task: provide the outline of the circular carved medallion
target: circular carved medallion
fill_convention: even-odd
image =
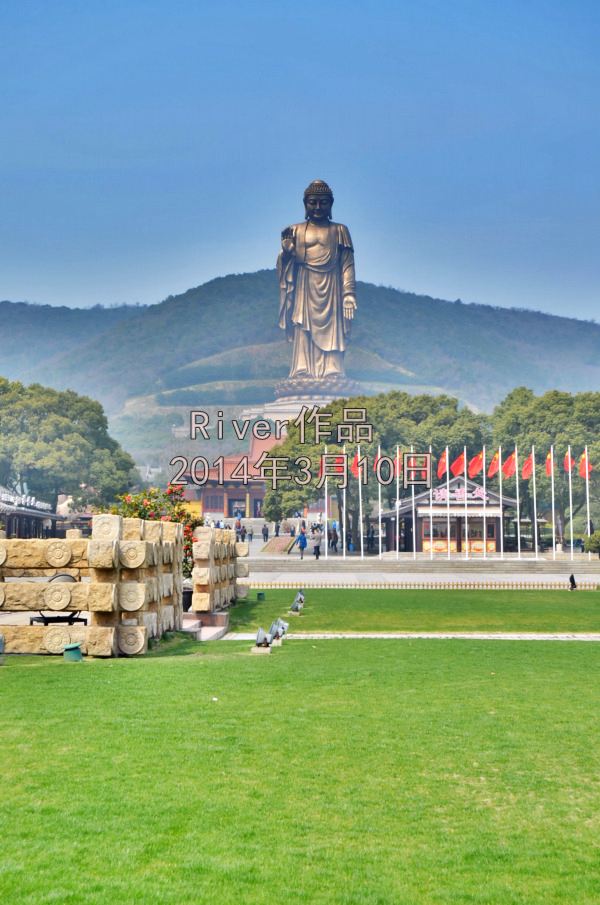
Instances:
[[[119,587],[119,602],[122,609],[129,612],[133,612],[142,608],[144,600],[144,586],[133,583],[122,583]]]
[[[145,546],[135,541],[126,541],[119,544],[119,553],[121,564],[126,568],[136,568],[142,565],[145,559]]]
[[[71,601],[71,590],[65,584],[53,584],[52,586],[45,589],[43,593],[44,603],[44,607],[57,611],[66,609]]]
[[[121,627],[118,637],[119,650],[126,655],[135,655],[141,652],[144,647],[144,634],[142,629],[138,627]]]
[[[55,626],[48,629],[44,635],[44,643],[46,648],[50,653],[57,654],[63,653],[64,649],[71,641],[71,636],[68,628],[61,626]]]
[[[71,559],[71,549],[69,545],[63,541],[57,540],[49,544],[46,551],[46,558],[49,565],[56,567],[61,567],[66,565]]]

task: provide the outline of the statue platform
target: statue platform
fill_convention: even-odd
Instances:
[[[311,408],[315,406],[324,407],[336,399],[353,397],[362,393],[360,384],[344,376],[327,378],[286,378],[275,385],[276,400],[263,405],[244,409],[241,417],[248,418],[263,418],[273,421],[294,420],[299,414],[303,407]]]

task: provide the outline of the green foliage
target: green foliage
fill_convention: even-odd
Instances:
[[[0,484],[47,500],[55,505],[59,493],[71,494],[79,504],[105,505],[132,485],[136,478],[133,459],[109,436],[107,421],[100,403],[68,390],[61,392],[36,384],[26,386],[0,378]]]
[[[565,454],[570,443],[575,464],[572,474],[573,515],[583,511],[586,505],[586,482],[579,474],[577,465],[587,443],[589,458],[593,465],[600,466],[600,392],[569,393],[553,390],[537,397],[530,388],[517,387],[495,409],[491,418],[494,446],[503,445],[503,458],[512,452],[515,442],[519,449],[519,469],[534,445],[536,452],[536,487],[539,512],[551,509],[551,480],[545,472],[546,457],[552,444],[555,448],[555,506],[564,530],[569,518],[569,481],[563,465]],[[533,512],[533,486],[531,480],[523,480],[519,477],[519,488],[524,512],[531,517]],[[596,503],[600,493],[599,469],[595,469],[590,476],[590,498]],[[515,478],[504,480],[505,493],[515,494]]]
[[[586,551],[598,553],[600,557],[600,531],[596,531],[590,536],[585,538],[585,549]]]
[[[187,509],[183,496],[184,488],[179,485],[168,485],[165,490],[155,487],[147,488],[141,492],[124,494],[119,497],[117,503],[109,510],[115,514],[119,514],[125,517],[132,517],[156,521],[180,522],[183,526],[184,537],[182,570],[185,578],[190,578],[193,568],[193,530],[204,523],[202,517],[192,516]]]

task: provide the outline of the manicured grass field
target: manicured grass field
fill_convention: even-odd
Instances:
[[[171,645],[144,659],[64,664],[60,658],[10,658],[0,672],[2,731],[0,746],[0,899],[4,905],[127,903],[133,905],[332,903],[351,905],[596,905],[600,899],[600,845],[599,646],[585,642],[351,641],[289,641],[266,658],[249,655],[249,642]]]
[[[302,615],[290,619],[290,632],[331,631],[487,631],[600,632],[600,592],[586,591],[484,591],[345,589],[309,589],[305,590],[306,602]],[[257,601],[257,591],[252,591],[247,599],[231,609],[231,626],[233,631],[254,631],[260,625],[267,629],[275,618],[285,616],[295,596],[294,590],[266,589],[264,601]]]

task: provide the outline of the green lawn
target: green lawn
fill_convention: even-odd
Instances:
[[[452,591],[357,589],[309,589],[305,590],[306,602],[302,616],[290,618],[290,632],[329,631],[483,631],[600,631],[600,592],[536,591]],[[257,601],[257,591],[252,591],[247,599],[231,609],[231,626],[233,631],[254,631],[261,624],[266,630],[277,616],[285,616],[295,596],[294,590],[266,589],[264,601]]]
[[[356,905],[596,905],[600,899],[600,751],[598,727],[600,650],[596,644],[450,641],[288,641],[268,657],[250,656],[248,641],[196,646],[187,641],[175,657],[177,641],[146,658],[64,664],[60,658],[10,658],[0,672],[2,731],[0,746],[0,899],[4,905],[125,903],[135,905],[330,903]]]

